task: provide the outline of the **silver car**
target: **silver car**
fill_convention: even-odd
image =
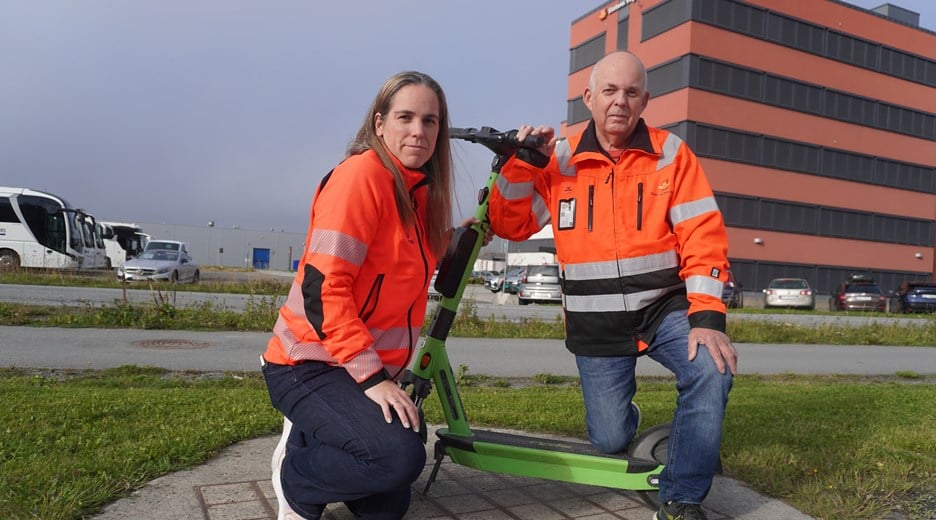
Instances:
[[[546,264],[542,265],[528,265],[518,287],[518,297],[520,305],[524,305],[534,302],[554,302],[561,303],[562,297],[559,268],[558,264]]]
[[[500,292],[503,287],[506,292],[516,292],[516,287],[519,283],[520,276],[524,268],[522,267],[514,267],[507,271],[507,278],[508,282],[506,287],[504,287],[504,282],[505,278],[504,273],[496,273],[485,281],[485,287],[494,292]]]
[[[766,289],[764,289],[765,297],[765,308],[777,307],[804,308],[812,310],[815,308],[815,301],[814,292],[810,287],[806,280],[799,278],[779,278],[771,281]]]
[[[153,249],[144,251],[141,255],[125,262],[125,264],[117,269],[117,277],[126,281],[154,281],[158,280],[179,283],[187,282],[196,283],[200,281],[200,272],[199,267],[186,252],[182,251],[165,249]]]

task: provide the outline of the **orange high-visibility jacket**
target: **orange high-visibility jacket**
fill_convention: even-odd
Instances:
[[[428,284],[437,261],[428,244],[425,226],[429,177],[396,163],[404,177],[416,215],[415,225],[404,227],[398,215],[392,176],[371,149],[361,154],[348,157],[323,179],[314,198],[303,256],[285,303],[281,308],[264,356],[265,361],[280,364],[296,364],[310,359],[344,367],[358,383],[366,388],[385,379],[397,377],[407,365],[415,347],[426,311]]]
[[[593,120],[582,133],[559,141],[547,163],[536,166],[525,160],[536,162],[524,149],[505,164],[489,201],[489,216],[496,235],[521,242],[551,222],[561,268],[567,347],[575,354],[602,356],[643,354],[664,315],[675,309],[688,309],[690,326],[725,331],[725,307],[720,298],[728,270],[726,229],[712,191],[697,158],[678,136],[663,130],[649,128],[641,119],[629,146],[616,163],[599,147]]]

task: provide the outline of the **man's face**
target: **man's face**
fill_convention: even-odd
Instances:
[[[595,74],[594,90],[590,87],[584,92],[583,101],[590,110],[600,137],[607,141],[618,144],[629,139],[634,130],[641,115],[647,105],[649,94],[645,87],[645,80],[637,63],[626,56],[600,63],[600,67]]]

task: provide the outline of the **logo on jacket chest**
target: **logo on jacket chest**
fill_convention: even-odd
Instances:
[[[650,193],[655,196],[660,196],[668,194],[672,191],[672,183],[667,179],[665,179],[658,183],[658,184]]]

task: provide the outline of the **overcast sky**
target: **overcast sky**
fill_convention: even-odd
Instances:
[[[0,184],[54,192],[103,220],[202,225],[213,219],[217,226],[304,232],[315,185],[342,157],[376,91],[387,77],[402,70],[420,70],[436,78],[446,91],[453,126],[513,128],[524,122],[557,126],[565,119],[570,25],[574,19],[602,3],[594,1],[474,0],[323,1],[301,0],[0,0]],[[460,217],[473,214],[476,190],[486,181],[491,154],[477,144],[457,143],[454,152]],[[922,26],[936,30],[936,0],[893,0],[895,4],[920,13]],[[852,4],[871,9],[884,1],[853,0]]]

